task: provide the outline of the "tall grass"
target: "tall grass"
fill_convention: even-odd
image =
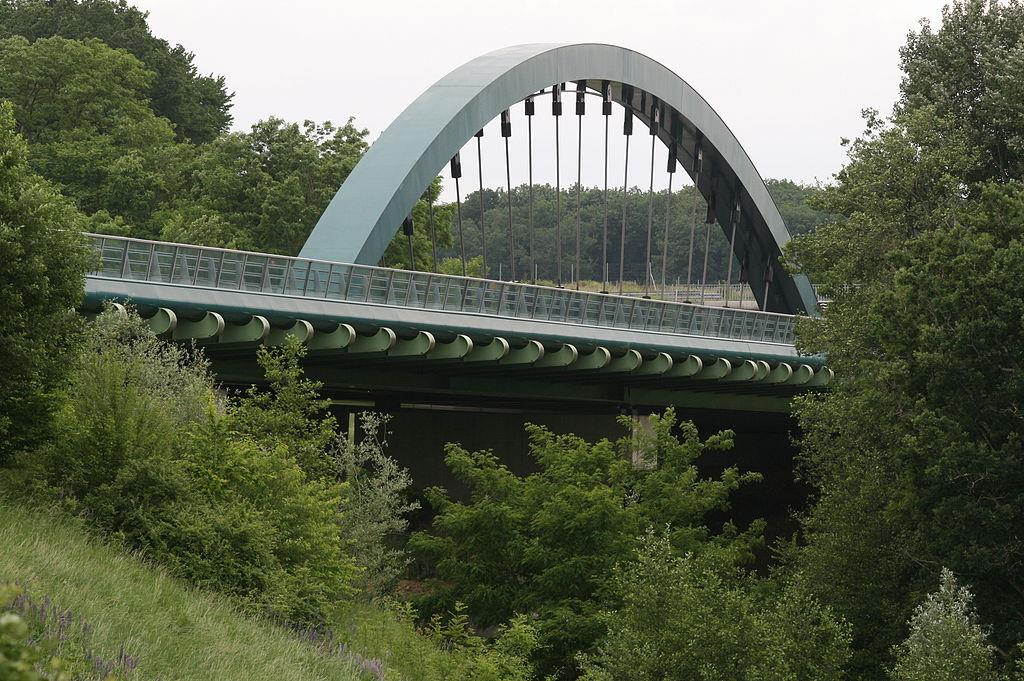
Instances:
[[[352,653],[329,653],[281,627],[240,614],[225,598],[192,589],[132,556],[85,537],[85,530],[72,522],[0,503],[0,582],[17,582],[31,594],[48,596],[56,606],[70,611],[72,617],[90,624],[90,645],[96,654],[112,660],[125,651],[138,663],[134,678],[171,680],[177,679],[221,681],[269,679],[291,681],[314,679],[349,680],[373,678],[375,674],[360,671]]]

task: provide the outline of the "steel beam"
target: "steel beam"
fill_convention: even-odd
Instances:
[[[221,314],[214,312],[207,312],[198,320],[190,320],[179,318],[172,333],[174,340],[214,340],[219,338],[225,328],[225,320]]]

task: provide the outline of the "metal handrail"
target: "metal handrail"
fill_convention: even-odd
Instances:
[[[479,303],[471,306],[468,313],[582,325],[784,344],[793,344],[795,317],[791,315],[735,308],[726,308],[671,301],[600,294],[602,303],[593,323],[586,323],[587,302],[596,294],[590,292],[443,274],[419,272],[202,246],[196,246],[108,235],[87,234],[100,256],[100,268],[90,275],[102,278],[173,283],[179,254],[188,257],[190,249],[196,256],[196,274],[187,278],[193,287],[279,294],[303,298],[311,297],[403,307],[462,312],[470,295],[476,294]],[[533,303],[520,312],[517,304],[509,316],[500,314],[506,293],[514,291],[517,297],[532,294]],[[246,281],[246,264],[265,257],[258,287],[249,287]],[[390,296],[396,273],[407,274],[405,304],[397,302],[399,296]],[[445,295],[430,306],[429,285],[435,281],[439,288],[446,279]],[[327,278],[324,295],[308,285],[310,276],[319,277],[326,272]],[[171,273],[165,277],[157,253],[163,249],[171,254]],[[486,312],[487,291],[492,291],[495,284],[500,285],[494,312]],[[382,301],[374,302],[374,281],[386,277]],[[422,299],[412,300],[411,289],[424,277],[426,282]],[[346,280],[335,296],[330,291],[331,278],[336,273]],[[362,276],[364,290],[348,295],[354,276]],[[225,265],[229,262],[236,267],[237,283],[225,276]],[[579,321],[570,321],[570,311],[576,303],[580,311]],[[460,295],[449,304],[448,293],[454,283]],[[130,261],[134,257],[147,265],[134,270]],[[613,305],[606,321],[604,315],[606,302]],[[116,244],[117,252],[108,257],[105,251]],[[204,275],[200,273],[203,260],[210,259]],[[546,298],[544,312],[540,308],[541,295]],[[275,262],[273,272],[270,266],[272,257]],[[219,263],[214,272],[213,262]]]

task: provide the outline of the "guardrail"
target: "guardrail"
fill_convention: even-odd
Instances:
[[[87,234],[102,263],[90,276],[207,288],[453,312],[479,314],[531,320],[783,344],[793,344],[795,319],[792,315],[662,301],[516,283],[306,259],[284,256],[94,234]]]

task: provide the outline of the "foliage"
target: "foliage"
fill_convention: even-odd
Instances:
[[[330,418],[319,422],[313,417],[319,406],[307,385],[296,376],[298,352],[293,346],[259,357],[271,383],[271,395],[253,395],[233,405],[218,401],[204,360],[186,349],[157,340],[139,317],[109,311],[100,316],[86,338],[59,411],[55,441],[25,464],[40,471],[68,510],[83,514],[96,526],[199,585],[232,593],[257,608],[298,620],[321,618],[345,594],[356,569],[343,554],[338,519],[341,491],[331,476],[326,444],[333,435]],[[325,446],[318,454],[313,448],[319,441]]]
[[[854,671],[864,678],[882,678],[892,646],[907,635],[903,624],[933,579],[934,565],[947,565],[957,574],[971,575],[982,623],[991,626],[996,649],[1009,652],[1024,635],[1024,600],[1019,568],[1024,552],[1018,529],[1024,518],[1024,420],[1020,417],[1024,299],[1024,191],[1010,145],[1002,149],[990,127],[992,110],[982,124],[975,111],[997,101],[1003,112],[1024,110],[1018,86],[988,70],[1008,43],[1017,45],[1024,34],[1024,12],[1019,2],[954,2],[943,14],[950,23],[934,33],[926,26],[909,38],[904,54],[903,99],[889,122],[868,111],[866,134],[849,144],[850,162],[816,200],[817,208],[846,217],[795,240],[790,253],[797,267],[834,298],[823,319],[801,321],[798,341],[803,351],[824,352],[840,378],[829,393],[800,397],[795,405],[802,432],[802,473],[818,490],[817,502],[803,521],[807,545],[787,552],[808,591],[854,625]]]
[[[424,629],[424,634],[441,649],[455,652],[462,662],[454,678],[471,679],[478,681],[528,681],[533,678],[533,667],[527,660],[538,645],[537,632],[524,615],[516,615],[506,627],[502,628],[493,644],[488,644],[480,637],[473,633],[464,604],[456,602],[452,610],[445,619],[439,614],[435,614]]]
[[[655,196],[655,223],[664,226],[665,210],[671,210],[666,275],[668,281],[686,281],[691,227],[694,231],[692,282],[697,283],[702,275],[706,203],[690,186],[674,191],[670,203],[666,191]],[[503,190],[483,189],[465,195],[462,207],[463,228],[467,259],[481,258],[480,204],[483,200],[487,239],[488,269],[491,276],[497,277],[500,262],[504,277],[509,278],[507,193]],[[642,281],[645,271],[646,243],[644,230],[630,227],[646,224],[649,206],[648,191],[634,188],[627,193],[611,190],[608,195],[608,259],[610,280],[617,280],[620,251],[619,231],[625,203],[627,226],[625,249],[625,280]],[[556,193],[554,187],[544,184],[533,187],[533,243],[538,278],[555,281],[556,276]],[[580,197],[582,233],[580,270],[584,279],[602,281],[602,246],[605,202],[603,189],[583,186]],[[830,216],[808,205],[819,189],[783,180],[768,180],[767,185],[791,231],[797,233],[811,230]],[[530,280],[530,194],[528,184],[512,188],[513,229],[517,255],[517,279]],[[563,280],[569,280],[570,264],[575,265],[575,187],[562,188],[562,226]],[[713,225],[710,234],[708,281],[725,280],[729,248],[725,230]],[[457,226],[451,211],[453,237],[450,248],[439,249],[440,270],[444,273],[462,275]],[[659,277],[664,240],[663,230],[660,226],[653,235],[652,249],[653,269]],[[394,258],[407,259],[405,238],[399,235],[388,250],[386,261],[390,266]],[[429,241],[422,245],[419,236],[416,242],[417,262],[422,269],[429,269]],[[482,259],[480,270],[470,267],[470,276],[483,276]],[[417,214],[416,225],[425,224]]]
[[[813,203],[822,190],[820,185],[806,185],[784,179],[766,179],[765,183],[771,196],[784,220],[791,235],[798,235],[813,231],[821,224],[834,220],[837,216],[822,212],[813,207]]]
[[[583,678],[597,681],[602,679],[731,681],[736,680],[823,680],[844,678],[843,669],[849,655],[847,628],[813,601],[793,593],[763,594],[757,579],[736,567],[732,559],[715,550],[679,555],[668,540],[650,531],[637,548],[634,560],[615,567],[611,588],[620,606],[604,615],[609,631]]]
[[[431,237],[431,227],[437,249],[438,269],[444,272],[442,254],[453,245],[453,225],[456,209],[453,204],[437,204],[441,188],[441,177],[436,177],[413,209],[413,243],[414,269],[420,271],[435,271]],[[400,229],[383,255],[382,262],[389,267],[410,269],[408,239]],[[461,260],[458,260],[458,270],[446,273],[461,275]]]
[[[373,658],[353,641],[348,650],[326,649],[295,628],[282,627],[265,618],[241,612],[233,599],[193,587],[135,554],[92,537],[82,521],[9,504],[0,501],[0,574],[19,583],[41,604],[47,600],[66,619],[67,612],[91,632],[84,643],[91,656],[111,661],[127,653],[136,661],[135,672],[127,678],[150,679],[188,679],[192,681],[245,681],[257,679],[367,681],[349,652],[362,651],[366,660]],[[375,646],[405,648],[410,642],[392,635],[389,615],[370,605],[363,605],[361,627],[375,632]],[[420,657],[421,663],[441,667],[448,657],[435,651],[435,658]],[[60,646],[56,651],[65,663],[70,647]],[[389,664],[386,678],[401,678],[394,670]],[[404,674],[410,679],[420,678],[413,671]],[[434,648],[423,638],[424,647]]]
[[[56,37],[39,39],[31,44],[21,36],[0,40],[0,98],[12,101],[19,130],[29,140],[30,161],[35,170],[54,183],[88,215],[103,211],[140,229],[143,236],[154,234],[148,223],[155,208],[182,189],[179,169],[189,149],[175,142],[171,123],[153,113],[145,94],[154,77],[135,56],[111,48],[96,38],[83,42]]]
[[[72,308],[79,303],[83,291],[83,275],[89,263],[86,247],[77,233],[84,226],[84,218],[72,205],[28,168],[26,142],[15,132],[11,104],[0,103],[0,284],[5,312],[0,318],[0,465],[15,452],[38,443],[47,430],[52,406],[50,395],[62,381],[81,323]]]
[[[390,590],[409,561],[405,550],[396,545],[402,538],[408,526],[407,515],[420,507],[418,502],[409,502],[406,493],[412,481],[409,473],[385,452],[389,417],[365,411],[358,416],[362,435],[358,442],[339,437],[334,447],[341,479],[346,483],[346,497],[342,512],[342,525],[349,544],[348,551],[354,558],[359,571],[357,586],[361,592],[372,595],[385,593]]]
[[[446,257],[439,262],[438,270],[440,273],[452,276],[463,276],[462,262],[460,257]],[[474,277],[482,277],[483,273],[483,261],[482,256],[476,256],[471,258],[467,258],[465,276]]]
[[[982,627],[978,623],[972,602],[973,598],[969,589],[959,584],[950,569],[943,569],[940,576],[939,590],[928,595],[924,603],[916,609],[910,621],[910,633],[905,641],[898,645],[895,654],[896,662],[891,674],[892,681],[957,681],[964,679],[979,681],[997,678],[993,668],[993,650]]]
[[[437,512],[431,532],[414,534],[410,543],[434,564],[442,582],[439,592],[426,605],[436,610],[450,609],[455,601],[465,602],[477,625],[487,626],[510,621],[516,613],[532,613],[539,638],[536,660],[541,674],[572,675],[574,652],[589,649],[604,632],[599,610],[613,565],[629,556],[637,538],[650,526],[673,525],[669,537],[675,550],[685,552],[716,546],[736,563],[748,560],[761,532],[760,522],[743,531],[727,524],[715,534],[703,522],[707,512],[727,510],[730,493],[758,477],[728,467],[718,479],[700,478],[694,463],[703,451],[726,449],[732,445],[731,433],[724,432],[702,441],[691,423],[678,424],[673,410],[651,417],[651,430],[613,442],[589,443],[573,435],[558,436],[539,426],[529,426],[530,452],[541,470],[520,479],[488,452],[469,452],[456,445],[448,445],[445,460],[455,477],[469,488],[468,502],[453,502],[442,489],[428,490],[428,499]]]
[[[31,641],[29,637],[30,627],[19,615],[6,608],[20,591],[12,586],[0,584],[0,677],[6,681],[70,681],[70,676],[61,671],[60,660],[50,659],[45,662],[46,671],[40,673],[36,667],[47,657],[39,644]]]
[[[307,236],[332,197],[366,149],[368,131],[357,129],[351,118],[341,128],[327,122],[287,123],[277,117],[255,123],[249,133],[230,133],[201,148],[187,169],[189,189],[164,207],[159,216],[162,239],[291,255],[297,254]]]
[[[310,479],[335,479],[335,464],[328,451],[337,431],[337,421],[327,410],[330,401],[319,397],[321,384],[304,378],[300,362],[307,352],[307,348],[295,337],[289,335],[280,350],[261,347],[257,350],[257,361],[264,371],[268,389],[264,390],[253,386],[248,390],[244,399],[235,404],[225,425],[233,435],[257,442],[263,447],[270,448],[285,446]]]
[[[906,113],[933,106],[938,116],[955,122],[965,135],[969,148],[977,150],[974,166],[965,179],[971,183],[993,178],[1002,181],[1021,178],[1024,174],[1024,112],[1021,106],[1024,90],[1018,77],[1024,67],[1024,44],[1020,41],[1024,26],[1024,6],[1017,0],[998,2],[994,0],[954,0],[943,8],[940,29],[934,30],[928,20],[923,20],[919,31],[911,33],[900,54],[904,75],[897,110]]]
[[[0,38],[23,36],[31,42],[52,37],[60,37],[78,41],[97,39],[116,49],[123,49],[139,60],[154,76],[143,91],[145,98],[151,101],[154,113],[172,122],[179,139],[200,143],[209,142],[227,129],[231,121],[230,106],[231,95],[226,92],[224,77],[201,76],[193,63],[193,56],[180,45],[171,46],[168,42],[152,35],[147,22],[147,14],[121,0],[63,0],[59,2],[48,2],[44,0],[7,0],[0,4]]]

